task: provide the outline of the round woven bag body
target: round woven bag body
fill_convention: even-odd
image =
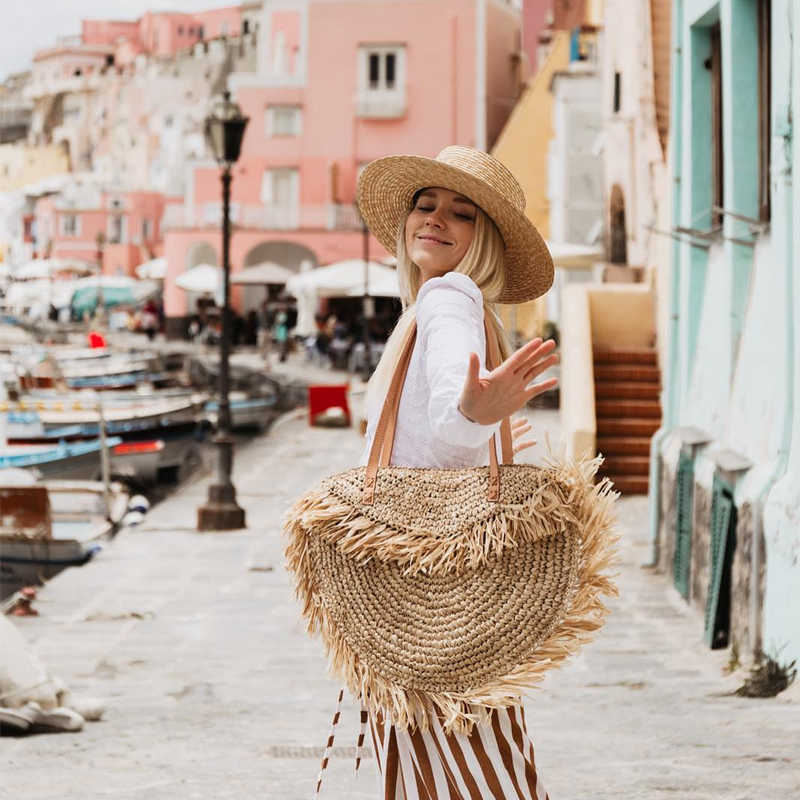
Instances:
[[[310,631],[321,633],[334,672],[372,712],[386,714],[398,727],[427,727],[435,713],[447,731],[466,732],[494,708],[517,704],[522,694],[589,639],[602,626],[607,609],[602,599],[617,593],[606,572],[612,562],[615,542],[613,504],[617,496],[607,479],[594,483],[600,457],[538,466],[514,464],[509,419],[503,420],[499,431],[503,464],[499,464],[495,436],[489,442],[489,467],[434,469],[390,466],[398,405],[416,336],[413,326],[401,352],[375,431],[367,465],[330,476],[297,501],[286,517],[287,559]],[[489,342],[489,363],[499,363],[497,342]]]
[[[363,503],[364,467],[330,476],[298,501],[287,516],[288,560],[311,632],[321,633],[335,674],[374,712],[381,711],[400,727],[428,726],[431,712],[438,714],[446,729],[465,732],[492,708],[516,704],[521,694],[586,642],[602,625],[607,611],[602,598],[616,593],[606,572],[613,558],[613,502],[616,496],[608,482],[593,483],[600,458],[547,466],[507,465],[500,466],[501,500],[489,501],[490,468],[446,469],[387,467],[378,471],[374,504]]]

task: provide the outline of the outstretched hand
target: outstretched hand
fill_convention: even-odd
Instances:
[[[458,409],[470,420],[485,425],[493,424],[511,415],[520,409],[532,398],[555,387],[557,383],[556,378],[532,384],[530,383],[549,367],[557,363],[560,357],[553,352],[556,343],[551,339],[546,341],[536,338],[520,348],[483,379],[479,374],[480,364],[478,356],[473,352],[470,356],[469,366]]]

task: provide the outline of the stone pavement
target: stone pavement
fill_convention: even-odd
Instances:
[[[300,411],[279,420],[269,433],[237,449],[235,480],[250,528],[238,533],[197,534],[194,529],[196,508],[205,497],[205,480],[185,485],[152,510],[140,528],[122,532],[93,563],[58,575],[39,595],[40,617],[15,620],[51,670],[77,693],[108,698],[106,717],[77,734],[41,735],[0,741],[0,798],[36,800],[287,798],[310,798],[339,685],[325,675],[321,645],[305,635],[282,563],[280,517],[292,498],[323,474],[354,464],[362,444],[351,429],[309,429]],[[527,713],[537,749],[538,765],[553,800],[659,799],[775,800],[800,796],[799,706],[774,700],[746,700],[724,695],[735,686],[723,673],[725,654],[707,652],[700,643],[702,621],[677,598],[664,579],[639,566],[648,560],[645,498],[632,498],[622,502],[623,558],[620,574],[621,596],[600,638],[527,701]],[[349,703],[344,710],[322,798],[378,799],[374,758],[366,759],[356,782],[352,775],[358,711]],[[558,429],[555,412],[533,412],[536,429]]]

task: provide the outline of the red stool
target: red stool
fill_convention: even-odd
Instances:
[[[341,385],[309,385],[308,390],[309,418],[309,424],[314,426],[316,417],[321,413],[331,408],[341,408],[344,412],[347,425],[351,425],[351,417],[347,399],[348,384]]]

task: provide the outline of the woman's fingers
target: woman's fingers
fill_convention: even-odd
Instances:
[[[522,366],[542,344],[541,338],[535,338],[518,349],[502,363],[501,368],[509,369],[513,372],[518,371]]]
[[[517,375],[524,375],[532,370],[546,359],[552,356],[556,343],[550,340],[541,345],[529,354],[529,355],[524,361],[520,363],[518,367],[515,371]]]
[[[532,379],[560,361],[560,355],[555,353],[537,362],[530,367],[523,375],[524,384],[529,384]]]
[[[517,454],[523,450],[536,445],[538,441],[530,439],[514,443],[513,450],[514,454]]]
[[[558,383],[558,378],[552,378],[536,384],[526,390],[525,394],[526,402],[547,391],[554,388]]]

